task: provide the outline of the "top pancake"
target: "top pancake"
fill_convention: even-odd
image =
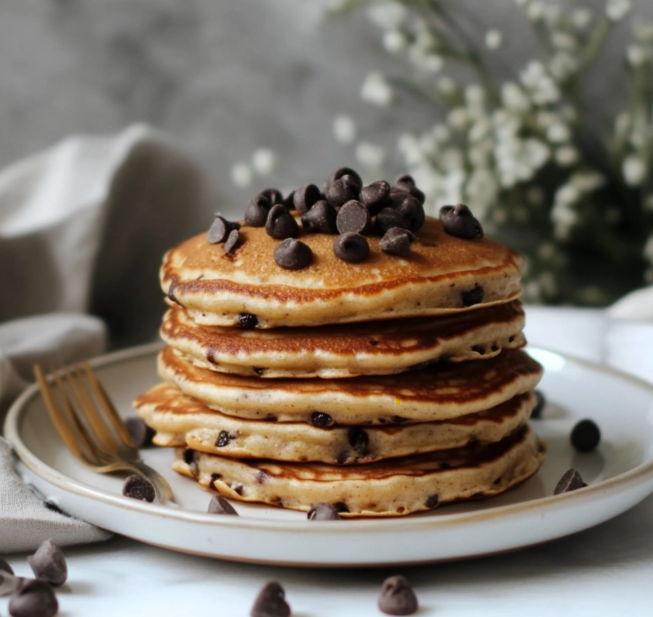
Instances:
[[[275,263],[273,253],[279,241],[268,236],[264,228],[240,227],[241,244],[233,254],[227,256],[222,245],[207,243],[206,234],[197,235],[167,252],[161,270],[162,288],[171,300],[185,307],[192,318],[199,324],[229,326],[238,325],[240,314],[256,315],[259,328],[328,324],[444,314],[505,303],[520,296],[520,277],[523,260],[519,254],[488,238],[467,240],[446,234],[438,220],[428,216],[406,258],[384,254],[379,248],[380,236],[367,237],[370,247],[369,258],[358,264],[344,262],[334,255],[332,245],[337,236],[325,234],[301,234],[300,239],[313,250],[313,261],[307,268],[295,271],[285,270]],[[462,293],[483,287],[482,301],[470,307],[465,305]]]

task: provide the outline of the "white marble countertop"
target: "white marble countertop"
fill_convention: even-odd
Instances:
[[[220,561],[175,553],[117,536],[103,544],[65,548],[69,569],[69,581],[58,592],[61,617],[97,617],[154,613],[158,617],[212,614],[223,616],[248,615],[255,596],[266,580],[277,579],[284,587],[295,617],[357,616],[380,615],[376,603],[383,579],[393,574],[404,574],[412,582],[421,604],[419,615],[508,617],[566,615],[647,616],[653,614],[650,586],[653,575],[653,495],[621,516],[587,531],[543,545],[505,554],[472,560],[415,567],[346,570],[342,569],[277,568]],[[653,327],[622,322],[610,323],[600,311],[555,311],[530,309],[527,335],[532,343],[549,345],[572,354],[605,362],[650,378],[653,373],[653,354],[635,354],[632,350],[653,349]],[[18,575],[31,575],[25,554],[5,556]],[[7,616],[7,599],[0,599],[0,615]]]

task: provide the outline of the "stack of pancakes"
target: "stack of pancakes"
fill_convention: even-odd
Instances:
[[[155,444],[178,447],[173,469],[196,480],[203,487],[240,501],[265,503],[305,511],[318,502],[330,503],[344,516],[393,516],[431,509],[445,502],[498,494],[533,475],[543,462],[545,447],[526,424],[535,403],[533,389],[541,377],[541,367],[522,351],[524,316],[519,297],[522,260],[518,254],[488,238],[468,240],[446,234],[440,221],[427,216],[405,258],[381,252],[378,237],[369,237],[370,256],[361,263],[346,263],[333,254],[333,236],[317,233],[301,237],[314,254],[310,265],[298,271],[283,270],[272,258],[278,242],[261,227],[240,226],[240,245],[233,253],[208,242],[204,233],[167,252],[160,275],[170,306],[160,331],[167,345],[157,359],[162,382],[141,395],[135,402],[138,414],[156,431]]]

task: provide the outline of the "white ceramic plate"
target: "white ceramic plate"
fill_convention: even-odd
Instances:
[[[470,557],[510,550],[555,539],[601,523],[628,509],[653,492],[653,386],[623,374],[540,349],[530,349],[530,353],[545,366],[545,376],[540,386],[548,400],[543,419],[531,423],[550,447],[543,469],[525,484],[495,499],[447,506],[431,512],[400,518],[371,520],[307,521],[304,514],[261,506],[236,504],[240,517],[207,515],[209,494],[199,489],[194,482],[171,471],[172,451],[164,449],[144,450],[144,460],[168,478],[181,506],[177,509],[132,500],[121,496],[122,478],[91,473],[69,453],[52,427],[37,388],[30,387],[11,408],[4,428],[21,461],[20,470],[36,489],[67,512],[112,531],[151,544],[211,557],[271,564],[321,566],[350,566],[421,563]],[[131,399],[156,382],[155,359],[158,344],[112,354],[91,362],[123,416],[132,414]],[[569,432],[577,420],[588,417],[596,420],[604,436],[596,453],[576,454],[569,443]],[[590,487],[553,498],[553,490],[561,475],[571,467],[577,468]]]

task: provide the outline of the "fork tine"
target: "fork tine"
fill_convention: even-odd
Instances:
[[[125,447],[134,450],[136,446],[124,422],[120,417],[104,388],[87,362],[83,362],[82,366],[94,393],[101,405],[116,432],[122,440]]]
[[[99,451],[104,458],[108,458],[116,454],[118,445],[113,435],[97,408],[85,383],[84,374],[78,366],[71,366],[62,368],[67,382],[75,396],[77,404],[81,409],[75,409],[75,414],[78,422],[89,425],[87,433],[94,450]]]
[[[67,409],[69,414],[69,419],[65,418],[58,403],[53,391],[45,377],[40,365],[34,365],[34,372],[46,406],[49,415],[59,435],[70,450],[77,458],[85,462],[88,462],[89,447],[86,435],[83,434],[81,428],[73,421],[74,429],[70,427],[70,417],[75,417],[70,407],[70,402],[64,394],[64,405]],[[58,381],[58,376],[53,373]]]

